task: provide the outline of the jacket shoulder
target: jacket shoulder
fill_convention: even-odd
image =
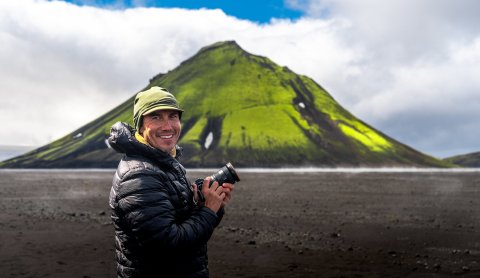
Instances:
[[[151,173],[159,174],[164,173],[159,167],[155,165],[149,160],[143,157],[139,157],[125,156],[120,162],[118,166],[116,174],[120,180],[128,179],[129,176],[141,174],[153,174]]]

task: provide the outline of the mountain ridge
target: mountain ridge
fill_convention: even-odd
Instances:
[[[450,163],[461,166],[462,167],[471,167],[476,168],[480,167],[480,152],[472,152],[474,153],[470,153],[458,155],[450,157],[443,159],[445,162]]]
[[[165,87],[176,96],[185,111],[182,120],[182,133],[179,144],[183,147],[186,154],[182,162],[189,167],[216,167],[230,160],[237,166],[252,167],[315,166],[409,166],[450,167],[450,164],[421,153],[391,138],[362,121],[345,109],[321,86],[311,78],[297,74],[286,67],[279,66],[266,57],[251,54],[242,49],[235,41],[226,41],[203,47],[197,53],[166,73],[155,75],[144,89],[154,86]],[[26,154],[1,163],[0,167],[96,167],[115,167],[121,156],[106,148],[104,141],[112,124],[118,120],[132,124],[133,96],[107,113],[54,142]]]

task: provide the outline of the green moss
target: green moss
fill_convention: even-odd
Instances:
[[[392,148],[392,144],[391,144],[386,140],[375,132],[369,129],[364,126],[359,124],[354,128],[348,125],[343,124],[339,122],[339,126],[344,134],[355,140],[359,142],[372,151],[376,152],[380,152],[388,150]]]
[[[225,116],[223,124],[221,146],[225,146],[225,148],[243,148],[247,147],[253,149],[268,149],[272,150],[279,147],[304,147],[308,142],[301,129],[292,122],[291,117],[295,117],[301,124],[304,128],[308,129],[308,125],[291,106],[285,105],[266,106],[259,106],[241,110],[232,111]]]
[[[189,144],[196,145],[200,146],[201,142],[200,141],[200,136],[204,128],[207,123],[207,119],[208,118],[204,117],[199,119],[187,133],[183,135],[182,140],[181,139],[182,144]]]

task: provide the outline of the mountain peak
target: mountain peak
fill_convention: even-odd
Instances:
[[[199,50],[199,53],[206,51],[210,51],[216,49],[220,49],[224,48],[229,49],[235,49],[244,51],[237,43],[236,41],[232,40],[230,41],[223,41],[214,43],[210,45],[204,47]]]
[[[157,86],[166,88],[175,95],[185,112],[182,116],[182,133],[179,144],[184,150],[183,164],[188,167],[217,167],[229,161],[240,167],[315,166],[371,165],[382,166],[402,165],[441,166],[446,167],[449,163],[442,162],[418,152],[392,139],[364,123],[346,110],[318,84],[312,79],[294,72],[273,62],[269,58],[251,54],[242,49],[235,41],[222,41],[203,47],[193,56],[166,74],[157,75],[146,88]],[[48,145],[0,165],[6,167],[113,167],[118,164],[119,156],[105,146],[104,141],[111,126],[117,121],[132,123],[132,97],[107,114]]]

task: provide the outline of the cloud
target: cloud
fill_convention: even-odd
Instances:
[[[270,58],[281,65],[311,77],[324,87],[345,107],[363,120],[391,136],[424,152],[438,156],[445,156],[463,152],[478,151],[480,146],[475,139],[480,136],[477,120],[480,115],[480,84],[476,75],[480,70],[480,34],[476,27],[480,23],[474,11],[480,8],[476,1],[462,1],[458,2],[426,0],[420,1],[356,1],[352,0],[326,1],[287,1],[291,8],[304,9],[307,16],[295,21],[273,19],[269,24],[257,24],[229,16],[219,9],[185,10],[181,9],[141,8],[108,10],[85,6],[81,7],[57,1],[12,0],[0,2],[0,98],[0,111],[5,127],[0,133],[0,144],[41,145],[66,134],[101,115],[122,102],[147,85],[148,79],[161,72],[166,72],[193,55],[202,47],[218,41],[235,40],[247,51]]]
[[[471,0],[454,2],[445,0],[395,0],[389,1],[369,0],[365,1],[345,0],[304,1],[298,0],[291,0],[290,4],[304,10],[310,18],[341,19],[348,23],[335,34],[335,38],[355,50],[358,59],[354,65],[358,70],[344,73],[341,79],[333,80],[327,79],[328,88],[336,95],[338,100],[358,116],[390,135],[416,148],[440,157],[479,150],[480,146],[475,140],[480,134],[477,122],[480,98],[479,90],[480,84],[475,76],[480,70],[479,49],[480,33],[480,19],[476,13],[480,8],[480,2]],[[351,63],[347,68],[353,68]]]

